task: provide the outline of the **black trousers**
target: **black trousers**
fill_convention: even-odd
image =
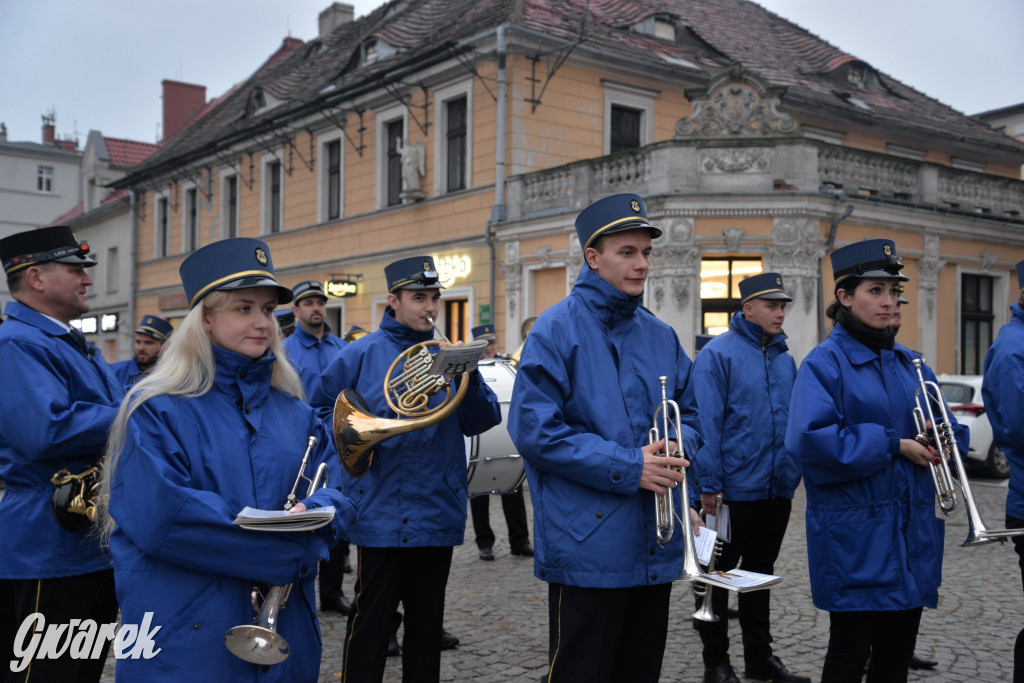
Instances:
[[[734,568],[742,561],[742,569],[771,575],[774,571],[774,563],[778,557],[791,512],[791,499],[775,498],[770,500],[748,501],[723,501],[729,505],[731,540],[723,546],[721,555],[716,562],[715,569],[726,570]],[[762,665],[772,654],[770,624],[770,590],[739,593],[738,601],[745,661],[748,667]],[[728,591],[721,589],[709,589],[712,597],[711,607],[720,620],[713,623],[700,621],[696,622],[703,644],[704,667],[711,668],[729,663],[728,609]]]
[[[672,583],[662,585],[611,589],[584,588],[555,584],[549,584],[549,683],[582,683],[612,682],[655,683],[659,680],[667,633],[669,602]]]
[[[1018,633],[1015,643],[1014,652],[1014,672],[1013,679],[1014,683],[1024,683],[1024,627]],[[1018,555],[1022,579],[1022,588],[1024,588],[1024,536],[1012,536],[1015,551]],[[1006,514],[1006,529],[1017,529],[1024,528],[1024,520]]]
[[[913,655],[922,611],[922,607],[910,610],[895,611],[830,612],[830,630],[829,643],[821,679],[822,683],[858,683],[863,679],[865,665],[870,655],[870,663],[867,676],[867,683],[901,683],[907,681],[910,657]]]
[[[97,625],[117,622],[118,607],[114,587],[113,569],[83,575],[51,579],[0,579],[0,669],[7,677],[2,679],[8,683],[28,681],[51,681],[92,683],[100,680],[110,644],[108,640],[97,659],[72,659],[69,653],[58,659],[34,659],[26,670],[16,673],[10,671],[10,662],[15,659],[14,644],[19,629],[27,617],[36,612],[43,614],[47,625],[69,625],[72,619],[83,620],[92,619]]]
[[[349,542],[342,540],[331,550],[329,560],[325,562],[321,562],[319,567],[318,582],[320,590],[320,601],[322,606],[330,599],[343,594],[344,563],[349,554]]]
[[[440,640],[443,627],[445,592],[453,551],[452,547],[398,548],[362,548],[358,550],[357,578],[352,612],[349,617],[344,649],[343,683],[360,683],[383,680],[389,638],[392,631],[392,620],[399,603],[403,603],[405,626],[402,651],[403,683],[436,682],[440,676]]]
[[[523,548],[529,543],[529,538],[524,495],[521,488],[511,493],[499,496],[508,528],[510,549],[517,550]],[[489,505],[492,495],[479,495],[470,499],[470,507],[476,541],[478,548],[492,547],[495,541],[495,537],[489,522]]]

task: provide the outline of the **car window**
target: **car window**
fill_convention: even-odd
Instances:
[[[940,388],[948,403],[953,404],[959,404],[971,402],[973,394],[973,387],[965,384],[941,383]]]

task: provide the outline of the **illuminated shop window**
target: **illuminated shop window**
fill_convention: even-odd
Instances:
[[[702,333],[714,335],[720,334],[728,329],[728,322],[733,313],[741,310],[739,282],[746,278],[763,272],[763,264],[760,258],[726,256],[702,260],[700,286]]]

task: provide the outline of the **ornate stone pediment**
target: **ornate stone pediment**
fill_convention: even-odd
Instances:
[[[707,88],[686,89],[686,95],[694,104],[695,111],[692,115],[679,120],[676,125],[676,139],[719,137],[761,137],[796,134],[796,122],[794,118],[777,110],[780,96],[785,92],[784,88],[768,86],[763,80],[738,63],[712,76]]]

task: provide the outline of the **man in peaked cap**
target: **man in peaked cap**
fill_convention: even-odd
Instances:
[[[666,457],[677,450],[676,438],[685,443],[684,453],[694,453],[701,441],[689,361],[674,330],[640,306],[650,263],[652,240],[663,232],[649,222],[642,197],[622,193],[596,201],[578,215],[575,228],[586,260],[570,295],[541,314],[529,332],[521,356],[509,410],[508,431],[524,460],[534,509],[535,576],[548,584],[550,681],[659,681],[665,646],[672,586],[683,565],[683,535],[677,530],[667,541],[655,525],[655,495],[671,496],[677,510],[689,514],[682,506],[683,458]],[[650,445],[647,431],[664,395],[678,404],[683,434],[668,434]]]
[[[72,619],[107,624],[116,622],[117,608],[110,557],[91,534],[81,533],[91,524],[85,517],[69,513],[67,517],[78,534],[59,526],[51,510],[52,478],[59,469],[80,474],[98,462],[123,394],[122,387],[99,352],[69,322],[88,312],[87,288],[93,284],[85,269],[95,265],[87,244],[78,241],[68,226],[58,226],[14,234],[0,241],[0,257],[12,299],[5,308],[7,319],[0,329],[0,373],[6,389],[0,393],[0,476],[8,487],[0,503],[0,651],[0,662],[12,662],[15,634],[29,616],[40,612],[48,625],[70,624]],[[99,681],[110,641],[106,642],[98,659],[74,659],[69,652],[57,659],[34,659],[31,664],[33,679],[59,681]]]
[[[283,338],[287,338],[294,333],[296,321],[294,311],[290,308],[275,310],[274,315],[280,329]]]
[[[991,423],[995,442],[1006,455],[1010,465],[1010,474],[1006,506],[1006,527],[1016,529],[1024,528],[1024,259],[1016,264],[1019,291],[1016,300],[1011,306],[1011,319],[1000,330],[985,358],[982,392],[987,415]],[[1024,628],[1017,635],[1014,651],[1014,677],[1016,681],[1024,672]],[[1022,577],[1024,583],[1024,536],[1013,536],[1014,548],[1020,558]]]
[[[436,681],[440,676],[445,590],[455,544],[463,543],[466,523],[467,475],[465,437],[482,433],[501,422],[499,401],[476,371],[471,372],[464,398],[452,414],[432,425],[390,437],[376,444],[366,472],[358,477],[343,475],[344,491],[357,507],[358,520],[350,530],[350,541],[359,548],[356,589],[344,646],[343,683],[383,680],[394,615],[400,601],[404,605],[405,619],[402,664],[409,680]],[[330,419],[341,389],[350,389],[360,395],[365,412],[383,419],[398,419],[384,396],[384,380],[395,359],[411,346],[433,340],[442,287],[432,258],[424,256],[397,260],[384,268],[388,287],[387,306],[378,329],[357,342],[344,347],[326,369],[312,400],[322,419]],[[444,390],[428,398],[427,406],[438,407],[444,400]]]
[[[327,298],[322,285],[319,281],[309,280],[298,283],[293,289],[292,311],[296,322],[294,331],[283,343],[288,359],[299,374],[308,401],[320,382],[321,374],[347,343],[332,333],[325,319]],[[348,541],[342,540],[332,549],[329,561],[321,564],[318,580],[320,589],[320,605],[322,610],[332,610],[348,616],[351,606],[350,601],[344,596],[342,582],[346,569],[350,570]]]
[[[529,535],[523,491],[521,487],[514,491],[500,496],[503,511],[508,528],[510,548],[512,555],[532,557],[534,552],[529,542]],[[495,559],[493,548],[495,537],[489,522],[489,509],[490,495],[477,495],[470,499],[470,507],[478,553],[481,560],[491,561]],[[497,335],[493,324],[483,324],[472,328],[473,340],[486,340],[488,344],[484,351],[483,358],[498,358],[497,347]]]
[[[694,378],[704,445],[695,458],[696,477],[703,511],[713,515],[719,499],[728,510],[731,532],[716,563],[716,569],[728,571],[742,562],[743,569],[772,575],[789,520],[793,494],[800,481],[800,470],[784,446],[790,399],[796,375],[796,364],[789,352],[782,329],[790,296],[786,293],[780,273],[761,273],[738,283],[743,307],[730,318],[728,330],[708,341],[694,362]],[[770,591],[764,590],[739,594],[739,613],[747,677],[765,680],[807,682],[811,679],[791,673],[771,650]],[[734,683],[739,681],[730,663],[727,610],[728,591],[708,589],[704,599],[711,599],[712,610],[721,617],[717,622],[697,621],[696,626],[703,640],[704,683]],[[751,431],[750,424],[762,426]]]
[[[126,390],[135,384],[142,376],[156,365],[161,349],[173,331],[171,323],[159,317],[147,314],[142,317],[135,331],[133,340],[134,350],[134,357],[111,365],[111,367]]]

